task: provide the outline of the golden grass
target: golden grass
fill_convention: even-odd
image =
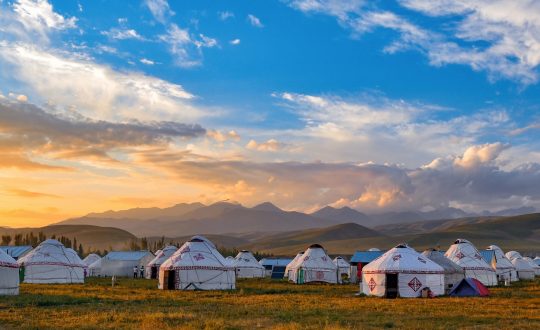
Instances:
[[[150,329],[154,330],[172,328],[205,329],[269,328],[282,329],[401,328],[431,329],[444,328],[468,328],[483,329],[500,328],[540,329],[540,280],[526,283],[519,283],[510,288],[491,288],[492,296],[488,298],[463,298],[405,299],[388,300],[379,298],[355,296],[358,287],[354,285],[294,285],[283,281],[261,280],[239,280],[235,291],[180,292],[156,290],[157,282],[152,280],[121,279],[116,287],[112,288],[109,279],[89,279],[85,285],[21,285],[21,296],[11,297],[0,297],[0,328],[89,328],[112,329],[131,328]]]

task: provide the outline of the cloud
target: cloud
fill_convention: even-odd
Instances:
[[[188,29],[182,29],[175,24],[171,24],[168,29],[166,34],[160,36],[160,39],[168,45],[170,53],[176,58],[177,65],[186,68],[188,68],[202,65],[202,48],[209,48],[217,46],[217,40],[206,36],[200,33],[198,38],[193,38],[190,34]]]
[[[19,197],[30,198],[61,198],[61,196],[50,194],[38,192],[30,191],[22,189],[17,189],[13,188],[15,189],[10,189],[4,190],[10,195]]]
[[[247,17],[248,22],[253,26],[259,28],[263,28],[264,26],[258,17],[255,16],[251,14],[248,14]]]
[[[231,45],[238,45],[242,42],[241,41],[240,39],[234,39],[229,42]]]
[[[122,72],[116,71],[107,66],[97,64],[86,58],[69,53],[58,51],[53,52],[35,46],[22,43],[0,42],[0,58],[3,62],[2,79],[15,79],[29,90],[45,99],[50,105],[72,106],[82,113],[89,117],[99,119],[127,119],[136,118],[146,120],[160,118],[167,118],[173,120],[192,121],[205,113],[188,102],[195,96],[184,90],[182,86],[136,72]]]
[[[482,0],[462,1],[438,0],[399,0],[399,4],[417,13],[439,19],[432,29],[424,28],[391,11],[379,9],[362,1],[349,2],[345,5],[343,1],[303,0],[289,1],[289,6],[307,13],[314,13],[334,16],[342,26],[350,30],[356,36],[373,31],[379,27],[397,31],[399,38],[385,48],[388,53],[412,49],[427,55],[430,65],[437,66],[449,64],[459,64],[466,65],[477,71],[486,71],[491,79],[510,79],[525,85],[538,81],[538,66],[540,62],[540,16],[540,5],[533,1],[523,1],[511,2],[500,0],[491,2]]]
[[[143,64],[148,65],[153,65],[156,63],[153,61],[145,58],[141,58],[139,61]]]
[[[175,15],[175,12],[170,9],[169,5],[167,0],[146,0],[145,3],[146,5],[149,9],[156,20],[161,23],[165,23],[169,18]]]
[[[222,12],[218,12],[218,17],[219,15],[220,20],[225,21],[228,19],[233,18],[235,17],[234,13],[229,11],[220,11]]]
[[[100,33],[110,38],[120,40],[132,39],[137,40],[145,40],[138,32],[133,29],[115,28],[113,28],[108,31],[104,31]]]
[[[267,140],[269,141],[257,143],[254,139],[250,140],[246,146],[247,149],[262,151],[276,152],[285,148],[286,144],[276,141],[278,140],[272,139]]]
[[[213,139],[218,142],[225,142],[229,140],[238,141],[240,140],[240,136],[236,131],[232,130],[231,130],[227,132],[221,132],[217,130],[208,130],[207,132],[207,136]]]
[[[13,5],[13,9],[17,16],[17,20],[23,25],[26,31],[31,32],[35,32],[46,40],[49,30],[62,30],[75,28],[77,20],[75,17],[67,18],[55,12],[51,4],[46,0],[17,0]]]

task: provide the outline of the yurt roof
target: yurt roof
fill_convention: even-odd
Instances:
[[[534,270],[533,266],[529,264],[530,263],[520,257],[518,257],[511,260],[512,264],[513,264],[517,271],[530,270]]]
[[[205,242],[210,245],[213,249],[217,249],[214,243],[212,242],[204,236],[200,235],[196,235],[192,237],[190,241],[197,242],[197,241],[201,241]]]
[[[84,263],[89,266],[89,265],[102,258],[98,255],[93,253],[85,257],[83,260]]]
[[[516,251],[510,251],[505,254],[505,256],[510,260],[511,260],[515,258],[520,258],[522,257],[520,253]]]
[[[286,258],[264,258],[260,260],[259,263],[260,264],[264,266],[286,266],[294,259]]]
[[[227,260],[215,249],[213,244],[205,239],[201,239],[200,237],[194,237],[185,243],[169,258],[163,263],[161,267],[170,267],[174,268],[191,267],[203,268],[208,267],[230,267],[230,262]]]
[[[350,260],[350,262],[355,263],[363,263],[363,264],[371,262],[377,258],[384,254],[384,252],[382,251],[356,251]]]
[[[391,272],[408,273],[444,274],[444,268],[432,261],[428,258],[420,254],[405,244],[400,244],[386,252],[381,256],[364,267],[363,271],[367,273]]]
[[[494,250],[479,250],[479,252],[484,260],[485,261],[489,264],[491,265],[492,263],[496,261],[496,255]]]
[[[58,262],[73,266],[85,266],[85,265],[76,253],[74,253],[65,248],[63,244],[56,240],[52,239],[47,239],[41,243],[34,249],[23,257],[18,260],[18,263],[27,265],[35,263],[35,264],[42,263]]]
[[[463,239],[459,239],[446,251],[445,256],[465,269],[482,269],[486,271],[494,271],[491,265],[486,262],[480,251],[470,242]]]
[[[464,272],[463,268],[451,260],[445,257],[443,253],[437,250],[433,249],[428,249],[423,252],[422,255],[428,258],[436,263],[440,266],[443,267],[446,273],[462,273]]]
[[[148,251],[111,251],[104,257],[108,260],[119,261],[136,261],[141,259],[147,256],[148,255],[153,255]]]
[[[19,267],[16,260],[14,259],[1,249],[0,250],[0,267],[18,268]]]
[[[317,244],[313,244],[308,248],[292,267],[293,268],[300,267],[310,269],[331,269],[335,270],[337,267],[332,260],[326,253],[324,249],[321,245]]]
[[[24,255],[30,251],[32,250],[32,246],[0,246],[0,249],[7,253],[7,254],[13,258],[18,258]]]
[[[101,258],[97,260],[92,263],[87,267],[90,269],[94,269],[101,268],[102,263],[102,259]]]

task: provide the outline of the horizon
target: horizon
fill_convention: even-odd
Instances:
[[[311,213],[326,206],[351,208],[367,214],[456,208],[474,214],[527,207],[540,211],[540,38],[540,3],[499,1],[490,5],[478,0],[460,4],[438,0],[398,0],[375,4],[360,0],[281,0],[253,3],[246,0],[229,3],[206,1],[183,3],[161,0],[120,1],[101,3],[84,0],[68,3],[56,0],[0,1],[0,227],[39,227],[90,213],[201,202],[206,205],[230,199],[251,207],[267,201],[284,210]]]

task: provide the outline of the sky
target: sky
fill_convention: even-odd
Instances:
[[[249,207],[268,200],[284,209],[310,212],[327,205],[338,207],[348,206],[367,213],[409,210],[429,211],[453,206],[471,213],[524,207],[540,209],[540,2],[532,0],[400,0],[386,1],[342,0],[172,1],[160,0],[106,1],[0,0],[0,226],[40,226],[92,212],[140,207],[166,207],[182,202],[237,201]]]

